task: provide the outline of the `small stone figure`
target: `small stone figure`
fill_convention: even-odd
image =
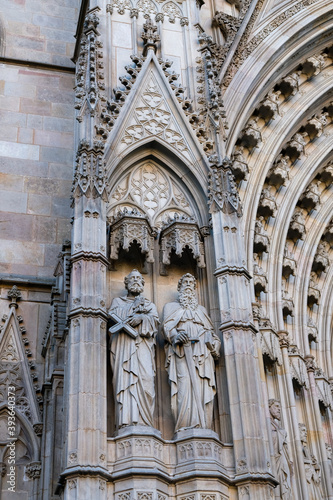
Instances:
[[[127,297],[121,297],[113,299],[109,313],[109,317],[114,325],[109,330],[111,338],[110,353],[110,358],[113,375],[113,385],[116,404],[116,412],[117,428],[130,425],[140,425],[153,426],[153,417],[155,401],[155,389],[154,385],[155,369],[155,335],[157,331],[159,320],[155,305],[141,295],[144,288],[144,280],[140,272],[134,269],[124,280],[125,286],[128,292]]]
[[[323,496],[321,488],[321,470],[316,458],[310,451],[307,441],[307,429],[304,424],[300,423],[299,425],[300,435],[300,439],[302,444],[304,465],[306,478],[308,485],[309,500],[322,500]]]
[[[202,428],[211,429],[212,424],[213,402],[216,391],[215,385],[214,358],[218,357],[221,344],[219,338],[215,335],[212,323],[205,308],[198,304],[195,291],[196,285],[196,279],[190,274],[184,274],[178,283],[179,301],[166,304],[163,313],[165,337],[167,341],[166,350],[166,365],[171,385],[171,402],[172,410],[176,423],[175,430],[194,428]]]
[[[275,399],[269,399],[269,409],[271,417],[271,425],[273,446],[276,463],[276,472],[280,490],[280,498],[284,500],[290,500],[292,497],[291,482],[291,478],[293,474],[293,464],[290,459],[287,441],[287,433],[283,427],[281,427],[281,406],[279,401]]]

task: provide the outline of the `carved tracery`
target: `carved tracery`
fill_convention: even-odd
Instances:
[[[201,234],[198,227],[193,218],[185,217],[179,217],[177,213],[174,218],[170,219],[169,223],[165,224],[161,232],[160,240],[161,244],[162,262],[163,266],[170,264],[170,258],[172,250],[174,250],[177,256],[181,256],[185,248],[187,247],[192,250],[194,259],[196,259],[198,267],[203,268],[205,267],[204,251],[204,247]]]
[[[109,219],[111,224],[110,231],[110,256],[112,260],[118,259],[120,247],[127,251],[135,240],[140,245],[141,251],[146,257],[146,262],[154,262],[154,250],[155,240],[160,242],[161,263],[165,273],[165,266],[170,264],[170,257],[173,249],[179,258],[186,247],[190,249],[199,267],[205,267],[203,238],[201,233],[190,202],[185,193],[167,173],[158,168],[153,162],[149,161],[127,173],[117,184],[111,194]]]

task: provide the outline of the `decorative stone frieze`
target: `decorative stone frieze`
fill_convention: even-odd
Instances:
[[[300,81],[300,77],[301,71],[297,71],[288,75],[279,82],[278,87],[282,95],[286,98],[296,95],[296,94],[299,90]]]
[[[197,100],[199,107],[196,113],[190,117],[190,122],[195,130],[196,134],[204,149],[207,155],[211,156],[218,153],[216,142],[217,138],[221,135],[221,139],[225,139],[228,126],[225,117],[225,113],[221,90],[218,78],[219,58],[221,48],[217,44],[212,41],[212,37],[206,35],[206,33],[200,33],[198,38],[200,45],[199,51],[201,55],[196,68],[197,72],[197,81],[200,86],[196,89],[199,96]]]
[[[319,401],[323,404],[325,408],[329,408],[332,412],[333,408],[333,397],[332,393],[333,387],[327,376],[321,368],[317,367],[314,373],[315,377],[316,387]]]
[[[304,127],[305,130],[310,138],[310,140],[320,137],[323,132],[324,127],[328,124],[328,119],[326,118],[330,115],[329,114],[328,112],[324,112],[321,114],[315,114],[307,123]]]
[[[319,185],[320,187],[320,181],[316,180],[314,180],[308,187],[304,193],[301,196],[299,200],[299,204],[309,212],[314,209],[319,205],[320,201],[320,197],[321,191]]]
[[[307,372],[307,368],[306,363],[304,357],[300,352],[296,345],[290,345],[288,350],[290,365],[290,370],[292,378],[295,379],[300,386],[304,386],[307,390],[309,388],[309,384]]]
[[[282,290],[282,310],[284,319],[288,318],[286,317],[289,316],[293,316],[294,307],[294,303],[292,299],[286,290]]]
[[[247,125],[243,130],[240,135],[240,144],[246,147],[250,152],[253,148],[257,147],[262,140],[262,136],[257,123],[257,119],[255,117],[249,121]]]
[[[267,290],[267,276],[262,267],[256,261],[257,256],[258,255],[254,254],[254,260],[255,260],[253,268],[253,281],[254,285],[255,293],[256,296],[260,296],[261,291],[262,292],[266,292]]]
[[[224,12],[218,11],[214,16],[213,20],[219,27],[225,39],[225,44],[229,46],[235,37],[241,23],[241,19],[238,18]]]
[[[236,213],[239,218],[242,213],[242,209],[238,191],[231,169],[232,162],[226,157],[219,166],[213,165],[209,174],[209,189],[208,202],[210,207],[210,211],[213,212],[221,210],[223,213],[228,214]]]
[[[104,144],[99,141],[96,141],[91,148],[88,142],[82,141],[79,146],[77,156],[72,191],[72,195],[74,199],[83,195],[89,198],[101,198],[106,202],[108,189],[106,178],[106,168],[103,156],[104,148]],[[88,213],[85,215],[99,216],[99,212],[95,213]]]
[[[259,327],[261,335],[261,340],[260,344],[261,346],[262,354],[268,356],[268,357],[272,363],[276,362],[280,365],[282,365],[282,355],[279,340],[279,336],[273,328],[269,320],[268,321],[263,319],[259,323]]]
[[[257,212],[259,216],[263,216],[266,219],[270,217],[275,217],[277,207],[274,195],[271,192],[269,188],[264,188],[262,191],[260,198]]]
[[[273,90],[267,94],[265,98],[261,103],[258,108],[258,113],[259,117],[263,119],[266,125],[270,120],[277,118],[276,117],[279,113],[279,97],[281,94],[280,90],[275,91]]]
[[[205,266],[204,248],[203,239],[199,229],[194,219],[189,217],[175,215],[175,217],[164,224],[160,234],[161,258],[162,267],[161,271],[165,272],[165,266],[170,265],[170,259],[172,250],[174,250],[176,255],[180,257],[187,246],[193,252],[193,256],[196,261],[199,268],[204,268]]]
[[[283,185],[289,180],[290,160],[289,156],[280,154],[276,159],[273,165],[268,173],[267,178],[268,183],[278,188]]]
[[[259,255],[263,253],[264,252],[268,252],[269,250],[269,244],[270,246],[269,238],[264,228],[264,226],[263,221],[264,221],[263,217],[259,217],[256,221],[255,226],[254,242],[254,246],[253,248],[255,253]]]
[[[292,240],[292,241],[296,241],[300,239],[303,239],[306,232],[305,223],[305,219],[303,211],[300,207],[296,207],[293,216],[292,216],[288,232],[288,238]]]
[[[301,132],[303,133],[297,132],[291,139],[287,144],[284,149],[284,154],[289,156],[290,159],[292,163],[299,159],[301,155],[303,155],[305,151],[305,146],[307,142],[305,139],[308,135],[307,132]]]
[[[309,318],[307,324],[307,332],[310,343],[311,341],[318,342],[318,331],[317,327],[312,319],[313,318]]]
[[[288,279],[290,275],[291,275],[295,276],[297,265],[296,261],[292,252],[289,251],[287,247],[285,247],[284,252],[283,264],[282,269],[282,274],[285,279]]]
[[[101,42],[98,38],[99,34],[97,30],[99,23],[99,19],[96,11],[87,14],[84,22],[83,33],[80,45],[80,53],[77,64],[76,77],[75,94],[76,100],[75,107],[78,111],[77,120],[82,123],[85,112],[93,117],[98,109],[106,103],[104,75],[103,70],[103,55],[101,50],[103,46]]]
[[[310,78],[317,75],[324,69],[327,56],[327,54],[323,53],[322,54],[316,55],[313,56],[307,59],[302,65],[302,73],[306,74],[308,78]]]
[[[318,246],[316,254],[314,258],[313,264],[312,267],[312,271],[316,272],[319,276],[322,272],[326,272],[330,264],[330,258],[329,253],[330,245],[325,241],[321,241]]]
[[[146,261],[150,263],[154,263],[154,258],[153,254],[154,248],[154,239],[155,233],[150,224],[146,216],[142,214],[136,209],[128,210],[125,208],[113,217],[113,221],[110,230],[110,257],[113,261],[118,259],[120,247],[127,252],[132,244],[135,240],[140,246],[141,252],[146,255]]]
[[[236,182],[240,182],[242,180],[246,180],[249,171],[247,163],[245,159],[244,152],[244,147],[242,146],[237,146],[232,156],[232,162],[231,166],[232,172],[236,181]]]
[[[320,180],[327,185],[330,185],[333,181],[333,163],[331,160],[324,168],[320,174]]]
[[[321,294],[318,283],[316,282],[317,276],[315,272],[311,272],[308,291],[308,296],[307,303],[308,301],[308,306],[311,307],[315,304],[318,304],[320,299]]]
[[[27,477],[30,479],[37,479],[40,477],[41,473],[41,462],[32,462],[28,465],[27,465],[25,469]]]
[[[332,247],[333,241],[333,222],[331,221],[324,233],[323,236],[323,240],[327,241]]]

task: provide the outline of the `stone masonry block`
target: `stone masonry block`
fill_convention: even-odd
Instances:
[[[27,193],[22,193],[10,191],[6,191],[0,190],[0,211],[9,212],[21,213],[25,213],[27,208]]]
[[[44,263],[44,246],[35,242],[25,241],[24,242],[12,240],[4,240],[0,240],[0,250],[1,260],[5,262],[10,262],[14,264],[23,264],[27,266],[33,265],[38,266],[42,266]]]
[[[33,130],[29,128],[20,128],[18,131],[18,141],[21,143],[32,144],[33,142]]]
[[[44,117],[43,124],[43,126],[44,130],[49,131],[54,131],[73,134],[74,126],[74,120],[72,119],[68,119],[51,116],[52,117]]]
[[[0,158],[0,172],[12,174],[17,175],[33,175],[41,177],[48,177],[48,164],[45,162],[40,162],[36,161],[13,158],[4,158]]]
[[[39,146],[35,145],[22,144],[6,141],[0,141],[0,156],[14,158],[18,158],[30,160],[39,160],[39,150],[40,150]]]
[[[49,196],[67,196],[69,201],[70,196],[71,184],[67,181],[56,179],[46,179],[35,177],[29,177],[25,179],[24,189],[25,187],[25,192],[36,194],[41,194]]]
[[[11,191],[22,192],[23,190],[23,177],[19,175],[11,175],[3,173],[0,172],[0,185],[2,189],[8,192]]]
[[[14,96],[19,97],[23,96],[27,98],[34,98],[36,94],[36,86],[34,85],[18,82],[6,82],[4,91],[4,95],[7,96]]]
[[[51,147],[41,146],[41,149],[40,160],[44,161],[55,162],[72,163],[73,159],[73,151],[68,149],[56,148]]]
[[[73,136],[63,133],[49,131],[41,130],[36,130],[34,136],[34,143],[43,146],[49,146],[63,148],[69,148],[67,149],[73,148]]]
[[[28,202],[27,213],[29,214],[50,215],[51,211],[51,202],[52,198],[49,196],[45,195],[33,194],[29,193],[28,198]]]
[[[16,127],[12,127],[0,124],[0,135],[1,139],[6,140],[4,141],[16,142],[17,140],[18,129]]]
[[[69,196],[66,198],[58,197],[54,197],[52,200],[52,215],[60,217],[63,217],[68,218],[72,216],[72,210],[70,206],[70,201]]]
[[[0,227],[0,239],[28,241],[31,239],[33,224],[33,218],[27,215],[14,213],[4,212],[0,212],[0,218],[1,222]]]
[[[39,115],[50,115],[51,113],[51,106],[50,102],[46,102],[38,99],[36,101],[35,99],[21,98],[20,101],[20,108],[21,112],[30,114]]]
[[[57,222],[56,218],[40,216],[36,216],[34,219],[34,238],[37,242],[44,243],[55,243],[56,239],[56,232]]]

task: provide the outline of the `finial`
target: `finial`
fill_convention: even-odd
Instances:
[[[160,41],[160,37],[157,32],[157,26],[153,24],[151,18],[148,18],[146,22],[144,23],[143,27],[143,31],[141,35],[141,39],[142,38],[144,43],[143,50],[143,56],[145,57],[150,49],[154,50],[156,54],[157,46],[156,42]]]

